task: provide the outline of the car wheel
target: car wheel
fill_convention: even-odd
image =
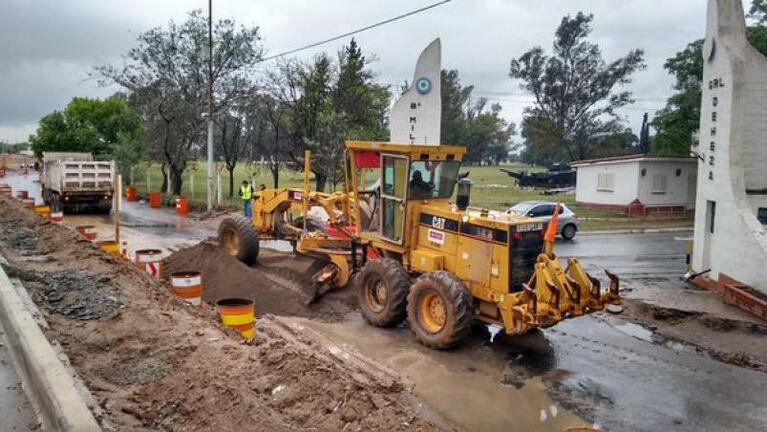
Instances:
[[[577,230],[576,226],[573,224],[568,224],[563,227],[563,228],[561,232],[563,239],[567,240],[571,240],[575,237]]]

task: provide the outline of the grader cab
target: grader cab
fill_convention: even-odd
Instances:
[[[542,221],[470,206],[470,181],[461,178],[460,170],[465,148],[448,146],[425,146],[353,141],[346,144],[344,190],[333,195],[308,191],[308,174],[303,189],[263,190],[256,200],[253,222],[245,230],[232,221],[223,221],[219,237],[229,253],[248,263],[254,263],[258,237],[292,241],[298,253],[315,257],[326,264],[310,277],[317,285],[317,296],[329,288],[345,286],[353,277],[361,314],[373,325],[384,327],[394,326],[406,319],[417,340],[430,347],[440,349],[456,346],[468,334],[475,320],[503,327],[508,335],[518,335],[535,328],[549,327],[565,319],[601,310],[606,303],[619,303],[619,279],[607,271],[611,287],[602,292],[600,281],[588,274],[576,259],[569,259],[564,268],[553,251],[557,217],[546,227]],[[324,214],[320,219],[309,217],[312,211]],[[299,213],[299,217],[291,216],[291,211]]]

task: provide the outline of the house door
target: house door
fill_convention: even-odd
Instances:
[[[399,244],[403,243],[403,237],[405,218],[405,211],[408,180],[408,158],[404,156],[399,156],[382,154],[382,163],[381,165],[383,169],[381,187],[381,202],[382,216],[381,233],[384,238]]]

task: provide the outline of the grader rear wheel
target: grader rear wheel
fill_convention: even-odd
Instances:
[[[406,317],[406,301],[411,280],[399,261],[387,258],[382,258],[373,261],[369,261],[357,276],[355,280],[357,287],[358,301],[362,315],[370,323],[379,327],[391,327],[401,322]]]
[[[219,244],[227,254],[235,257],[242,262],[248,265],[254,264],[258,258],[259,250],[259,239],[258,234],[252,226],[249,219],[240,216],[235,216],[224,219],[219,226],[218,235]]]
[[[473,311],[473,300],[465,286],[462,282],[449,272],[440,271],[422,275],[412,286],[408,297],[407,308],[408,321],[412,332],[421,343],[429,347],[437,349],[446,349],[456,346],[471,333],[472,325],[474,320]]]

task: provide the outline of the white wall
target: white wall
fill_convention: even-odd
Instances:
[[[639,168],[638,162],[622,162],[610,164],[577,166],[576,202],[611,205],[628,205],[637,197]],[[613,173],[615,177],[614,188],[613,192],[597,190],[599,173]]]
[[[697,163],[694,161],[687,162],[677,161],[641,161],[639,165],[640,172],[638,194],[637,198],[646,206],[655,206],[660,205],[693,207],[695,194],[689,194],[688,187],[688,175],[697,176]],[[666,194],[661,194],[653,193],[653,180],[655,175],[666,175]],[[641,173],[641,169],[646,169],[646,175],[642,178]],[[676,176],[677,169],[681,170],[681,174]],[[691,201],[689,197],[693,197]]]
[[[742,3],[737,0],[709,0],[708,40],[715,40],[714,49],[704,50],[713,54],[704,63],[704,71],[699,150],[706,162],[699,163],[698,186],[694,240],[693,267],[695,271],[711,270],[707,277],[716,280],[723,273],[767,294],[767,230],[757,219],[754,210],[761,204],[756,196],[748,197],[745,192],[747,187],[758,187],[763,184],[764,167],[754,165],[763,163],[767,148],[764,143],[767,132],[767,123],[764,118],[767,101],[767,60],[750,46],[745,38],[745,26]],[[707,202],[716,202],[714,233],[710,234],[707,224]],[[720,80],[724,85],[707,85]],[[709,145],[714,142],[714,151]]]

